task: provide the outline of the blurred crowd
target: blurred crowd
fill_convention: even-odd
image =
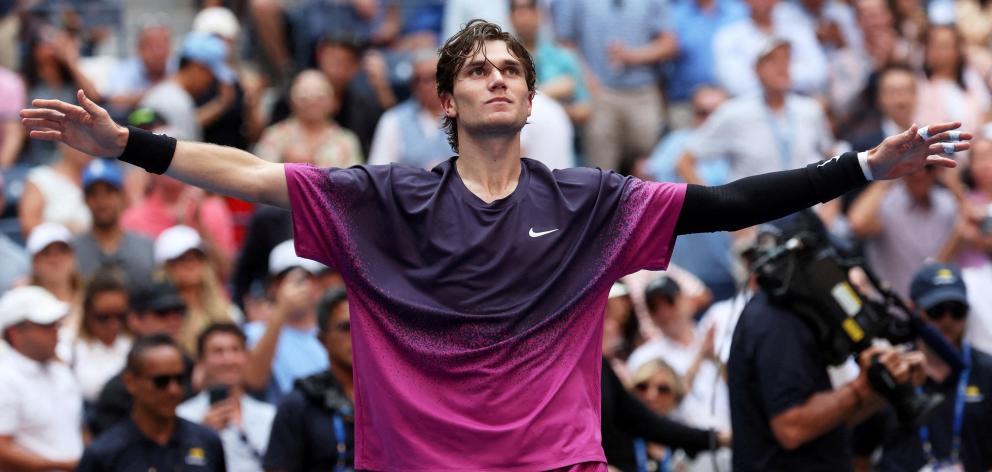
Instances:
[[[107,158],[28,138],[17,113],[37,98],[75,102],[78,89],[108,109],[119,123],[252,152],[265,160],[330,167],[396,163],[429,169],[454,154],[441,127],[435,76],[438,46],[471,18],[485,17],[517,35],[535,59],[538,92],[522,138],[524,155],[550,167],[597,166],[644,179],[711,185],[811,163],[851,150],[867,150],[912,125],[958,120],[977,137],[954,169],[930,167],[895,181],[877,182],[816,209],[838,243],[860,256],[899,294],[909,298],[912,276],[933,260],[958,266],[968,290],[964,336],[975,348],[992,353],[992,80],[992,5],[976,0],[201,0],[147,3],[117,0],[0,0],[0,329],[0,470],[112,470],[123,456],[149,448],[170,451],[186,464],[225,464],[228,470],[329,470],[348,467],[353,449],[350,327],[345,292],[334,269],[295,256],[290,213],[219,196]],[[699,428],[731,433],[725,364],[736,319],[754,288],[745,256],[755,243],[754,231],[680,236],[669,271],[631,274],[614,286],[605,316],[603,356],[624,387],[654,412]],[[731,450],[699,453],[633,438],[603,437],[612,464],[620,470],[729,470]],[[859,451],[858,466],[868,471],[884,443]],[[171,420],[184,427],[162,429]]]

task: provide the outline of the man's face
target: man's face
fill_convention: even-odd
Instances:
[[[966,323],[966,319],[968,311],[968,306],[960,302],[948,301],[938,304],[925,312],[927,320],[950,342],[956,344],[961,342]]]
[[[16,351],[29,358],[39,362],[46,362],[55,358],[56,354],[55,350],[58,343],[59,322],[43,325],[25,321],[11,327],[11,345]]]
[[[651,316],[656,325],[662,328],[669,326],[679,317],[677,306],[678,298],[672,301],[663,298],[659,298],[656,303],[652,312],[651,311]]]
[[[166,334],[174,339],[178,339],[183,327],[185,320],[185,310],[181,309],[167,309],[159,311],[146,311],[135,314],[130,325],[131,329],[139,336],[146,336],[154,334]]]
[[[915,200],[920,201],[927,199],[935,181],[935,177],[939,169],[933,166],[928,165],[921,169],[911,173],[903,177],[906,188],[911,197]]]
[[[777,3],[778,0],[747,0],[746,2],[750,10],[752,17],[769,15]]]
[[[171,52],[171,35],[168,29],[164,27],[154,27],[143,31],[139,39],[138,49],[138,53],[149,74],[153,76],[161,76],[165,74],[168,62]]]
[[[912,74],[907,71],[896,70],[886,73],[879,82],[879,93],[878,97],[880,109],[886,117],[902,122],[912,119],[916,106],[916,88],[915,79]]]
[[[181,355],[178,350],[171,346],[159,346],[145,351],[141,359],[139,372],[125,372],[124,381],[127,389],[134,397],[135,407],[150,413],[158,418],[164,419],[174,417],[176,408],[182,400],[184,393],[184,382],[186,371]]]
[[[85,202],[90,210],[93,217],[93,224],[98,228],[109,228],[115,226],[124,210],[125,204],[124,196],[121,190],[105,182],[96,182],[86,189],[85,194]]]
[[[193,97],[197,97],[207,92],[214,82],[215,80],[213,74],[207,66],[198,63],[194,63],[189,66],[191,80],[188,82],[192,88],[188,91]]]
[[[784,93],[788,92],[791,86],[790,67],[790,47],[782,45],[778,47],[758,62],[756,66],[757,75],[765,92]]]
[[[483,48],[466,62],[454,79],[453,93],[443,93],[441,99],[446,115],[457,120],[459,132],[481,136],[511,136],[519,133],[531,112],[533,93],[528,90],[523,65],[512,55],[503,41],[486,41]]]
[[[208,385],[217,385],[238,386],[242,384],[244,372],[248,361],[244,343],[241,338],[231,333],[218,332],[209,336],[204,343],[203,351],[200,355],[200,360],[204,373],[204,382]]]
[[[532,43],[537,37],[540,24],[540,15],[532,0],[513,0],[511,6],[511,14],[510,19],[514,30],[519,38],[525,43]]]
[[[438,108],[440,104],[437,92],[436,71],[438,62],[437,59],[423,60],[414,65],[413,72],[411,79],[411,86],[413,93],[421,107],[429,110]]]
[[[330,318],[328,322],[327,332],[323,334],[323,341],[332,365],[337,365],[344,368],[351,369],[352,365],[352,349],[349,306],[346,301],[337,304],[332,310]]]
[[[336,111],[337,105],[330,83],[323,74],[313,71],[309,71],[301,74],[296,78],[290,91],[290,102],[295,116],[305,123],[324,122]]]
[[[360,61],[356,53],[348,48],[340,45],[331,44],[320,47],[317,58],[318,67],[327,77],[330,81],[334,89],[339,93],[343,92],[354,77],[359,73]]]
[[[863,31],[881,31],[892,27],[893,21],[892,13],[885,0],[858,0],[855,5],[859,24]]]
[[[727,94],[723,90],[716,88],[704,88],[693,94],[692,101],[694,124],[700,127],[704,121],[727,99]]]

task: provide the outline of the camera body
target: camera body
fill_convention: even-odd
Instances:
[[[759,284],[768,294],[773,303],[786,307],[804,320],[812,329],[823,359],[831,365],[837,365],[870,347],[875,339],[885,339],[894,344],[909,342],[917,338],[923,323],[893,294],[880,285],[867,268],[861,267],[880,293],[878,297],[866,297],[854,288],[849,278],[849,270],[858,266],[842,259],[833,248],[814,232],[800,232],[778,245],[759,252],[759,258],[754,265]],[[868,378],[874,390],[892,404],[901,423],[919,426],[925,423],[943,400],[942,394],[924,395],[916,391],[911,384],[898,384],[884,366],[874,359],[868,370]]]

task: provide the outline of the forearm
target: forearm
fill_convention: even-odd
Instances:
[[[648,65],[653,64],[671,59],[679,53],[678,43],[674,35],[663,33],[650,43],[642,47],[631,50],[628,60],[632,65]]]
[[[809,165],[800,169],[763,174],[745,178],[717,187],[688,186],[683,206],[675,230],[676,234],[737,230],[782,217],[815,204],[829,201],[849,191],[864,185],[867,181],[856,154],[852,152],[831,160]]]
[[[875,408],[873,402],[867,400],[871,395],[865,386],[860,386],[856,380],[838,389],[814,394],[804,404],[790,408],[771,419],[772,429],[777,441],[784,449],[792,450],[840,426],[853,421],[868,408]]]
[[[281,332],[282,322],[270,319],[262,337],[251,350],[245,376],[245,382],[249,389],[257,391],[264,389],[268,383],[271,376],[272,365]],[[272,317],[280,317],[279,313],[273,313]]]
[[[848,212],[848,221],[855,235],[862,237],[870,236],[878,232],[880,228],[878,221],[878,214],[882,200],[891,184],[884,182],[877,182],[870,186],[856,198]]]
[[[67,462],[52,461],[28,451],[20,446],[13,443],[12,439],[6,438],[0,441],[0,469],[8,470],[29,471],[72,470],[72,464]]]

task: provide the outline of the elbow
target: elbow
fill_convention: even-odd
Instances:
[[[777,417],[772,423],[772,429],[776,440],[780,447],[788,451],[792,451],[800,447],[810,439],[799,422],[794,422],[790,424]]]

